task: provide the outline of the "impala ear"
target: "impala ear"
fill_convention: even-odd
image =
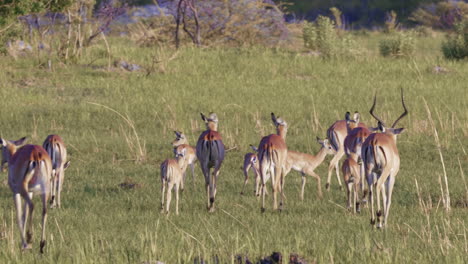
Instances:
[[[201,117],[204,122],[208,122],[208,121],[204,114],[202,113],[200,113]]]
[[[271,118],[274,123],[276,124],[277,123],[277,119],[274,113],[272,111],[271,116]]]
[[[317,136],[316,137],[316,141],[320,144],[321,144],[325,141],[322,140]]]
[[[405,129],[406,128],[397,128],[399,129],[392,128],[388,128],[389,131],[394,134],[397,135],[401,134]]]
[[[68,168],[70,164],[70,161],[67,161],[64,165],[64,170]]]
[[[253,151],[258,152],[258,148],[252,145],[249,146],[251,147]]]
[[[368,130],[371,132],[376,132],[380,129],[377,127],[368,127]]]
[[[3,147],[6,147],[7,143],[7,141],[2,138],[0,138],[0,142]]]
[[[345,119],[346,121],[350,121],[351,120],[350,116],[350,112],[349,111],[345,113]]]
[[[13,142],[16,146],[19,146],[24,144],[27,138],[25,137],[22,138]]]
[[[360,113],[357,111],[355,111],[353,118],[355,123],[359,123],[360,119]]]

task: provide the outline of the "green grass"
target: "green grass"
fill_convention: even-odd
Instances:
[[[357,39],[369,51],[366,56],[352,60],[326,60],[284,50],[219,48],[203,49],[185,48],[172,60],[147,77],[145,72],[130,73],[119,70],[105,71],[106,54],[104,45],[92,46],[76,66],[54,62],[53,72],[37,67],[38,58],[14,60],[1,56],[0,93],[3,102],[0,114],[1,137],[12,140],[28,135],[29,143],[41,144],[48,134],[55,133],[64,137],[72,164],[66,173],[61,209],[49,210],[46,254],[39,255],[39,209],[35,215],[34,251],[21,253],[11,193],[6,184],[0,185],[0,263],[139,263],[158,260],[168,263],[192,263],[196,255],[209,259],[216,255],[225,263],[232,263],[236,254],[247,255],[254,260],[278,250],[286,256],[294,252],[311,261],[344,263],[353,261],[397,263],[462,263],[468,261],[468,242],[467,191],[460,171],[459,160],[464,173],[468,173],[468,120],[468,63],[444,61],[440,56],[439,39],[419,38],[415,59],[390,59],[377,56],[378,35]],[[315,136],[324,137],[327,128],[347,111],[361,111],[364,123],[376,124],[368,113],[374,92],[378,93],[377,113],[389,124],[402,112],[399,96],[400,87],[404,88],[409,114],[401,123],[407,130],[397,139],[402,162],[395,186],[388,228],[382,231],[371,228],[368,208],[360,215],[352,215],[345,210],[345,193],[339,190],[334,175],[331,191],[318,201],[315,180],[308,180],[304,202],[299,201],[300,175],[292,171],[286,178],[286,210],[281,213],[272,211],[272,198],[267,196],[267,213],[260,214],[260,202],[254,197],[252,179],[246,196],[239,195],[243,181],[241,169],[243,156],[262,136],[275,132],[270,120],[270,111],[284,118],[289,124],[287,143],[289,149],[312,153],[319,151]],[[160,186],[159,163],[172,156],[173,129],[184,131],[193,145],[204,127],[198,113],[215,111],[220,119],[219,127],[228,151],[219,178],[216,213],[210,214],[205,208],[205,194],[201,171],[197,164],[195,187],[189,176],[186,189],[181,195],[179,217],[174,214],[174,199],[169,217],[160,213]],[[167,59],[174,51],[169,49],[137,48],[121,38],[111,42],[112,56],[142,65],[150,65],[151,55]],[[438,179],[443,170],[423,99],[427,100],[440,137],[452,201],[452,209],[448,214],[442,209]],[[115,113],[91,102],[108,106],[129,118],[135,126],[146,160],[138,163],[137,139],[126,122]],[[130,190],[121,189],[118,184],[128,180],[140,183],[143,187]],[[325,185],[329,158],[316,170]],[[423,201],[429,204],[427,212],[420,207],[415,185],[417,179]],[[434,74],[431,69],[437,65],[450,69],[448,74]]]

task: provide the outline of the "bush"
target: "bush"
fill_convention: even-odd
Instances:
[[[463,18],[468,16],[468,3],[461,1],[442,1],[436,4],[434,3],[422,6],[412,13],[409,19],[419,24],[436,29],[453,29],[454,25],[463,20]]]
[[[333,57],[352,56],[356,56],[359,52],[354,41],[349,34],[338,34],[335,24],[330,18],[323,16],[319,16],[314,23],[305,22],[303,29],[303,36],[304,46],[308,49],[316,51],[321,53],[321,55],[327,58]]]
[[[468,20],[464,20],[454,26],[455,32],[455,36],[448,36],[446,41],[442,42],[442,51],[445,58],[450,59],[457,59],[455,60],[463,59],[468,57]]]
[[[379,46],[380,54],[385,57],[389,56],[398,57],[411,57],[414,53],[415,47],[415,43],[414,38],[410,32],[399,32],[394,34],[391,38],[387,38],[379,42]]]

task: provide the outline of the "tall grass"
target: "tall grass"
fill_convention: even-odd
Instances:
[[[441,60],[425,46],[420,47],[413,61],[384,59],[371,51],[368,56],[351,60],[325,60],[292,52],[257,48],[247,49],[181,49],[176,58],[167,62],[163,71],[148,75],[145,71],[131,73],[117,69],[108,70],[107,48],[103,45],[88,48],[78,65],[57,65],[52,72],[41,69],[31,59],[14,60],[2,56],[0,76],[0,95],[3,99],[0,114],[1,137],[12,139],[28,135],[31,143],[40,144],[49,133],[61,134],[67,144],[72,165],[67,171],[64,185],[62,209],[51,210],[47,228],[48,245],[45,255],[38,254],[39,209],[36,213],[34,225],[36,233],[33,251],[21,253],[19,243],[19,234],[15,223],[13,201],[7,185],[0,185],[0,263],[54,262],[59,263],[141,263],[159,260],[168,263],[192,263],[197,256],[209,260],[216,256],[224,263],[233,263],[237,253],[255,260],[276,250],[286,255],[294,252],[310,261],[343,263],[353,261],[399,263],[413,262],[460,263],[468,261],[466,191],[461,171],[467,171],[468,119],[466,86],[468,67],[466,63]],[[374,91],[378,90],[379,102],[376,110],[384,121],[390,122],[401,113],[399,87],[404,87],[409,114],[401,123],[407,130],[397,139],[402,165],[396,180],[388,229],[374,230],[369,223],[369,212],[366,208],[361,215],[352,215],[344,209],[345,193],[334,188],[317,201],[315,181],[308,181],[304,202],[299,201],[300,175],[292,172],[286,179],[286,204],[283,213],[271,211],[271,197],[267,197],[267,212],[261,215],[259,201],[252,195],[239,196],[243,180],[240,166],[250,144],[257,144],[262,136],[275,132],[268,115],[273,111],[286,120],[290,126],[287,139],[288,149],[316,154],[319,148],[314,136],[323,137],[329,125],[349,111],[360,111],[366,124],[376,125],[368,113]],[[159,214],[160,186],[158,164],[172,155],[173,129],[184,131],[193,145],[203,129],[199,111],[215,111],[219,118],[219,127],[228,151],[220,174],[217,211],[213,214],[206,212],[204,185],[198,165],[195,188],[190,183],[180,197],[180,216]],[[151,65],[155,52],[152,48],[137,48],[120,39],[108,39],[110,52],[139,65]],[[443,153],[452,208],[448,214],[441,207],[442,195],[439,190],[438,175],[442,173],[438,150]],[[440,143],[434,141],[423,98],[431,109]],[[129,139],[142,148],[146,158],[135,165],[135,158],[140,148],[130,148]],[[433,74],[430,69],[439,64],[451,70],[446,75]],[[140,188],[122,189],[118,185],[128,179],[140,184]],[[323,165],[315,171],[324,179],[327,165]],[[364,47],[372,40],[364,37],[359,40]],[[113,111],[86,102],[91,102],[108,107]],[[427,40],[421,39],[417,43],[427,45]],[[164,54],[174,53],[168,48]]]

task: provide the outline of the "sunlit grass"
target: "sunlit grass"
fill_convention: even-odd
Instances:
[[[39,256],[39,210],[36,211],[34,251],[21,253],[11,193],[6,184],[0,185],[0,262],[109,263],[139,263],[158,260],[168,263],[192,263],[196,255],[208,259],[217,256],[225,263],[233,262],[235,254],[247,255],[253,260],[277,250],[286,255],[295,252],[311,261],[344,263],[350,261],[405,263],[410,262],[459,263],[468,262],[466,189],[460,169],[468,172],[468,122],[467,63],[442,60],[437,45],[440,39],[418,38],[418,52],[414,59],[388,59],[377,56],[377,43],[372,36],[357,39],[370,51],[366,56],[350,60],[324,60],[301,53],[258,48],[248,49],[206,49],[184,48],[161,68],[159,63],[149,75],[144,71],[132,73],[117,69],[107,71],[107,54],[103,45],[92,46],[78,65],[64,65],[54,61],[52,71],[36,67],[37,59],[14,60],[1,56],[0,94],[3,99],[0,114],[1,137],[12,139],[29,136],[29,143],[40,144],[48,134],[59,133],[67,144],[72,165],[66,172],[61,210],[49,210],[47,254]],[[402,162],[395,186],[388,227],[385,231],[372,229],[368,209],[356,216],[344,211],[345,193],[338,190],[336,180],[332,178],[332,190],[317,201],[315,180],[308,180],[304,202],[299,201],[300,175],[292,171],[286,178],[286,210],[281,213],[271,211],[271,197],[267,197],[267,212],[261,215],[259,202],[253,195],[253,183],[249,184],[247,195],[240,196],[243,179],[241,168],[243,156],[261,137],[274,131],[269,116],[273,111],[289,123],[287,142],[289,149],[316,154],[319,148],[314,137],[324,137],[327,128],[347,111],[360,111],[366,124],[375,124],[368,113],[374,92],[378,93],[377,111],[383,119],[392,122],[402,111],[399,96],[400,87],[404,88],[409,114],[400,124],[407,129],[397,140]],[[197,165],[195,189],[188,176],[188,187],[181,195],[180,216],[160,214],[160,185],[159,164],[172,155],[173,130],[183,131],[194,145],[204,127],[198,114],[215,111],[220,119],[219,127],[228,151],[220,176],[217,211],[212,215],[207,212],[201,171]],[[148,67],[153,57],[169,58],[176,52],[170,49],[138,48],[127,41],[111,40],[111,52],[114,57]],[[439,135],[441,150],[444,156],[453,208],[449,214],[443,211],[438,177],[444,174],[423,98],[427,101]],[[140,146],[145,150],[145,160],[137,163],[139,148],[132,127],[114,112],[102,106],[110,107],[131,121],[137,133]],[[122,189],[117,185],[129,179],[142,187],[129,190]],[[325,183],[327,164],[322,164],[316,171]],[[437,64],[450,70],[445,74],[434,74],[432,70]],[[416,192],[415,179],[418,183],[420,196]]]

